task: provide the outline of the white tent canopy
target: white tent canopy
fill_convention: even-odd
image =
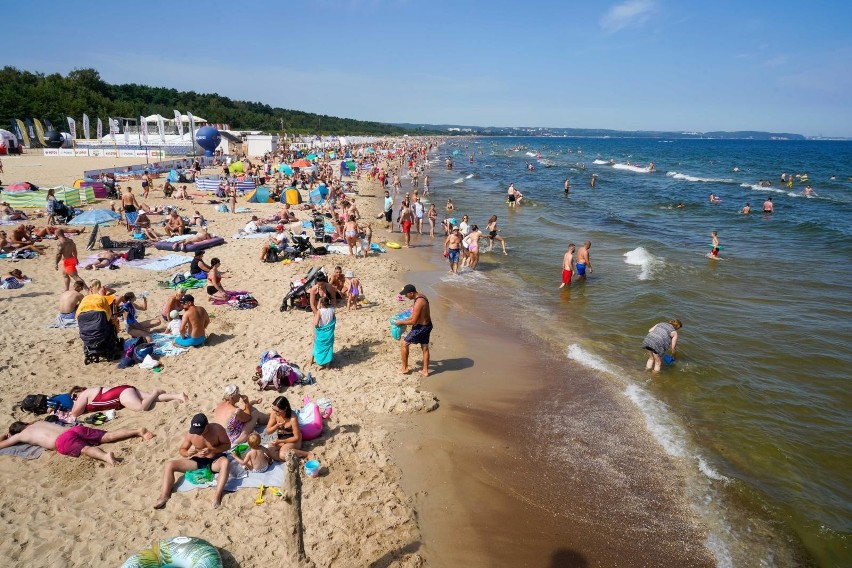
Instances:
[[[158,114],[154,114],[146,117],[144,119],[146,123],[156,123],[162,118],[166,122],[175,122],[174,118],[167,118],[162,116]],[[193,119],[196,124],[203,123],[207,123],[206,119],[197,116],[193,116]],[[186,115],[181,115],[181,122],[187,123],[190,121]]]

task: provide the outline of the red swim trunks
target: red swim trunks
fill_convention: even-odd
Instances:
[[[76,273],[76,269],[78,262],[77,258],[72,257],[63,259],[63,268],[66,274],[72,274]]]
[[[70,428],[65,432],[58,436],[55,444],[57,453],[68,456],[75,457],[79,457],[83,448],[95,446],[99,446],[106,431],[87,427],[82,425],[77,425]]]
[[[563,269],[562,272],[562,283],[565,284],[570,284],[573,275],[573,271]]]
[[[410,233],[411,225],[412,227],[412,222],[407,220],[404,221],[403,220],[401,224],[403,232],[403,233],[407,234]]]

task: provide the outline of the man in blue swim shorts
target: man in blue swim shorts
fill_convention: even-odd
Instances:
[[[450,265],[450,274],[458,274],[459,261],[460,257],[460,249],[462,242],[459,229],[456,227],[451,230],[444,243],[444,255],[448,258]]]
[[[412,330],[401,340],[401,355],[402,367],[400,371],[403,374],[409,374],[408,363],[409,348],[411,344],[419,344],[423,353],[423,364],[421,373],[424,377],[428,376],[428,368],[430,356],[429,347],[430,336],[433,326],[431,321],[429,303],[427,298],[423,294],[418,293],[414,285],[408,283],[400,293],[408,299],[415,300],[411,316],[404,320],[396,321],[397,325],[412,325]]]
[[[590,274],[592,271],[589,250],[591,246],[591,241],[586,241],[583,246],[577,249],[576,268],[577,274],[583,279],[585,280],[587,268]]]
[[[181,321],[180,330],[180,336],[175,341],[175,345],[182,347],[199,347],[205,343],[206,339],[206,327],[210,324],[210,319],[205,309],[194,305],[194,296],[187,294],[180,299],[179,304],[184,313]]]

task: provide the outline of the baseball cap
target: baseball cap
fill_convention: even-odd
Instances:
[[[179,301],[179,303],[194,302],[194,297],[190,294],[185,294]]]
[[[276,230],[278,230],[280,231],[284,229],[284,225],[280,224],[276,226]]]
[[[410,284],[406,284],[400,293],[402,295],[407,295],[408,293],[412,293],[417,292],[416,288],[414,285]]]
[[[208,424],[208,420],[205,414],[199,413],[192,417],[189,433],[197,435],[202,434],[204,430]]]

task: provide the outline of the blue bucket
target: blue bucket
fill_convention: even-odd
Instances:
[[[664,354],[662,357],[663,361],[668,365],[674,364],[675,360],[676,359],[672,356],[668,354]]]
[[[319,460],[310,460],[305,463],[304,469],[306,476],[311,477],[318,477],[320,468],[320,464]]]

